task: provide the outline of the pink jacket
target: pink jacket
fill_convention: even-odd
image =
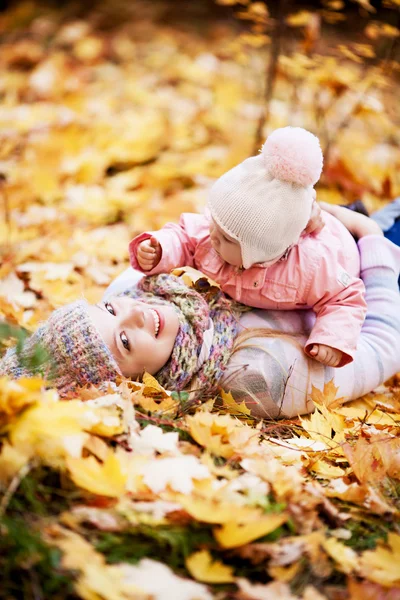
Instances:
[[[167,272],[176,267],[185,265],[195,267],[219,283],[222,290],[230,296],[246,305],[259,308],[285,310],[313,308],[317,318],[304,350],[308,353],[313,344],[324,344],[342,351],[344,355],[339,366],[343,366],[353,360],[358,338],[366,313],[365,290],[363,282],[359,279],[360,261],[356,243],[345,227],[334,216],[324,213],[325,227],[317,236],[304,236],[289,252],[285,258],[270,266],[255,265],[245,271],[224,263],[212,248],[209,233],[210,215],[183,213],[178,224],[169,223],[159,231],[144,233],[134,238],[129,245],[130,261],[133,268],[141,271],[136,256],[138,244],[152,236],[160,242],[162,249],[162,259],[154,269],[145,273],[149,275]]]

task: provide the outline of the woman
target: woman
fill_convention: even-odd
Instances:
[[[215,393],[218,386],[231,391],[237,400],[244,399],[254,415],[263,417],[290,416],[312,412],[313,404],[308,399],[312,384],[321,390],[325,381],[333,379],[340,396],[351,399],[369,391],[400,370],[400,298],[397,285],[400,262],[400,249],[384,238],[381,230],[371,219],[340,208],[327,206],[328,210],[340,219],[358,239],[368,310],[354,362],[340,369],[326,367],[305,356],[302,350],[303,342],[312,325],[313,315],[308,311],[279,312],[254,310],[241,315],[243,308],[220,293],[208,298],[185,286],[179,279],[167,275],[145,278],[137,284],[131,283],[122,296],[110,296],[120,290],[121,278],[114,283],[101,306],[91,306],[81,301],[55,311],[46,324],[33,335],[23,353],[28,354],[34,343],[41,340],[51,357],[53,384],[65,395],[75,386],[115,380],[119,374],[134,377],[140,376],[144,368],[156,376],[165,387],[174,390],[192,390],[203,396]],[[29,374],[19,361],[15,350],[10,350],[1,362],[0,373],[18,377]]]

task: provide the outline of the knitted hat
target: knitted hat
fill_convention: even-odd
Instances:
[[[61,395],[65,395],[76,386],[81,387],[88,384],[97,384],[104,381],[114,381],[120,372],[119,368],[110,351],[104,342],[89,316],[87,309],[88,305],[86,301],[80,300],[54,311],[46,322],[24,343],[22,351],[19,356],[15,348],[9,349],[4,357],[0,362],[0,375],[8,375],[15,378],[28,377],[41,373],[51,381],[52,386],[56,387]],[[26,366],[27,361],[33,356],[37,345],[41,346],[49,356],[46,363],[35,368]]]
[[[141,279],[137,287],[126,290],[122,295],[155,305],[172,305],[177,312],[180,325],[169,362],[154,376],[167,389],[179,391],[190,385],[192,390],[197,389],[203,393],[215,391],[231,354],[238,329],[238,317],[243,308],[235,302],[229,299],[220,291],[211,295],[200,293],[192,288],[188,288],[180,278],[165,274]],[[120,371],[113,357],[90,318],[87,310],[88,304],[82,300],[55,311],[45,323],[24,344],[22,354],[18,355],[15,348],[9,349],[0,363],[0,375],[8,375],[15,378],[28,377],[44,370],[44,376],[49,378],[61,395],[65,395],[75,387],[115,380]],[[50,363],[35,369],[24,366],[24,359],[32,355],[38,342],[42,345],[50,357]],[[203,361],[198,360],[205,333],[210,331],[210,319],[213,325],[211,345],[207,356]]]
[[[244,268],[249,268],[254,264],[268,262],[272,264],[281,258],[287,249],[297,243],[310,217],[313,199],[312,190],[322,171],[323,157],[318,138],[304,129],[295,127],[285,127],[274,131],[267,139],[259,155],[247,159],[220,177],[212,186],[208,202],[212,217],[223,231],[240,243]]]

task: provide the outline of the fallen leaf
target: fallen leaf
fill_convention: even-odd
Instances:
[[[251,410],[247,407],[245,402],[243,400],[240,404],[235,401],[231,393],[227,393],[221,390],[221,397],[223,402],[223,406],[228,410],[229,414],[233,415],[246,416],[251,416]]]
[[[225,458],[229,458],[234,455],[235,451],[230,441],[230,437],[236,429],[246,426],[229,415],[219,415],[206,412],[198,412],[193,416],[186,417],[190,433],[197,443],[206,448],[210,453],[218,455]]]
[[[314,403],[320,406],[326,406],[332,409],[343,404],[344,398],[336,398],[337,392],[339,388],[334,385],[334,379],[332,378],[329,382],[325,383],[323,391],[320,390],[313,385],[312,384],[311,398]]]
[[[233,521],[226,522],[222,527],[214,529],[214,535],[218,543],[225,548],[232,548],[241,546],[270,533],[274,531],[288,520],[288,515],[284,513],[280,514],[270,514],[262,516],[260,512],[259,518],[250,522],[240,523]]]
[[[6,377],[0,377],[0,426],[3,426],[12,420],[27,407],[32,404],[39,402],[41,395],[40,393],[44,385],[44,381],[40,378],[28,379],[24,378],[14,381]]]
[[[219,501],[216,499],[200,497],[192,494],[191,496],[180,496],[179,501],[183,507],[192,517],[198,521],[215,524],[220,524],[229,523],[232,519],[233,512],[238,521],[242,523],[250,521],[259,516],[259,511],[250,507],[240,506],[224,501]]]
[[[185,562],[187,569],[194,579],[201,582],[213,584],[230,583],[235,580],[232,567],[225,565],[220,560],[213,560],[210,554],[207,550],[201,550],[190,555]]]
[[[398,567],[400,558],[400,535],[389,531],[387,545],[380,541],[376,549],[363,552],[360,558],[360,573],[367,579],[386,587],[400,586],[400,575]]]
[[[359,565],[357,553],[353,549],[345,545],[334,537],[331,537],[321,542],[324,549],[337,564],[340,570],[348,574],[357,570]]]
[[[282,582],[287,583],[291,581],[299,572],[301,568],[300,562],[297,562],[285,567],[281,566],[270,565],[268,568],[268,573],[272,579]]]
[[[212,596],[205,585],[175,575],[171,569],[166,565],[150,559],[146,558],[140,561],[137,565],[130,565],[126,563],[108,567],[122,587],[126,595],[123,597],[127,600],[147,600],[150,598],[156,600],[170,600],[172,597],[175,600],[212,600]],[[140,595],[140,591],[145,595]],[[139,594],[138,599],[136,594]]]
[[[127,480],[127,475],[126,471],[118,457],[114,452],[110,450],[108,456],[103,462],[99,462],[95,457],[91,456],[84,458],[74,458],[68,457],[66,463],[72,479],[76,485],[94,494],[111,497],[120,497],[125,493]]]
[[[206,479],[211,476],[206,466],[201,464],[195,456],[190,455],[170,458],[158,458],[150,462],[143,465],[141,472],[144,482],[153,492],[157,493],[163,491],[169,486],[171,489],[181,493],[187,494],[191,492],[193,488],[193,480]]]
[[[216,291],[220,289],[219,284],[210,278],[200,271],[195,269],[192,267],[187,266],[183,267],[176,268],[171,271],[172,274],[182,278],[185,284],[190,287],[194,287],[198,291],[202,292],[214,290]]]

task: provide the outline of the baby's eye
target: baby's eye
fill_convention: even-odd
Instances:
[[[233,243],[233,241],[229,239],[224,236],[223,235],[223,240],[227,243]]]
[[[112,306],[109,302],[105,302],[104,305],[107,311],[111,314],[115,316],[115,312]]]
[[[120,337],[122,343],[125,348],[129,351],[130,351],[130,344],[128,339],[125,333],[126,332],[121,332]]]

